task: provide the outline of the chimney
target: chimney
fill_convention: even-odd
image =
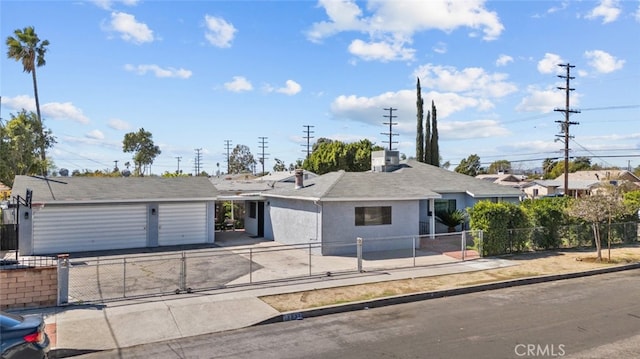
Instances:
[[[303,173],[304,173],[303,169],[296,169],[295,172],[295,189],[300,189],[304,187],[303,182]]]

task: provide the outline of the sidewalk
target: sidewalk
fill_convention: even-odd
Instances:
[[[453,262],[424,267],[408,268],[386,271],[358,273],[345,273],[324,277],[314,277],[293,281],[280,281],[266,284],[222,289],[211,291],[120,301],[97,305],[75,305],[31,311],[43,314],[50,337],[53,357],[62,357],[94,351],[122,348],[136,345],[242,328],[265,322],[281,320],[282,314],[258,298],[261,296],[358,284],[492,269],[514,265],[510,260],[492,258],[460,262]]]

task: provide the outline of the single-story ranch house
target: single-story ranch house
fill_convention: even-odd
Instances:
[[[216,189],[215,180],[204,177],[182,177],[172,178],[152,177],[124,178],[59,177],[47,179],[17,175],[13,191],[14,196],[32,190],[33,209],[20,207],[20,254],[65,253],[79,251],[161,246],[178,244],[211,243],[215,242],[215,201],[239,201],[245,205],[244,227],[247,234],[286,244],[320,243],[322,255],[354,254],[356,238],[387,238],[425,235],[448,231],[446,227],[435,222],[434,212],[441,210],[467,209],[480,200],[518,202],[523,194],[520,190],[496,184],[412,160],[399,162],[399,152],[385,150],[372,153],[372,171],[355,173],[340,171],[317,176],[298,171],[295,182],[274,180],[262,183],[218,184],[229,188]],[[386,241],[384,247],[371,250],[394,249],[394,241]]]

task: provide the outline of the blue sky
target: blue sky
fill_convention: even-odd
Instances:
[[[563,115],[552,110],[565,105],[561,63],[572,63],[571,107],[582,111],[570,119],[581,124],[570,127],[572,156],[591,156],[594,164],[638,167],[640,160],[640,1],[452,1],[331,1],[0,1],[2,119],[7,120],[21,109],[35,110],[31,78],[16,61],[7,59],[5,40],[17,27],[34,26],[41,39],[50,40],[46,66],[37,69],[40,100],[45,125],[52,130],[58,142],[49,154],[59,169],[106,169],[131,160],[131,155],[121,152],[124,135],[142,128],[151,132],[162,152],[151,167],[154,174],[176,170],[179,162],[182,171],[193,173],[197,148],[201,150],[201,168],[209,173],[226,170],[225,143],[248,146],[255,157],[261,157],[260,137],[265,137],[265,170],[271,170],[277,157],[288,164],[305,157],[305,125],[311,125],[313,140],[323,137],[349,142],[366,138],[388,148],[387,107],[395,108],[393,147],[408,156],[415,156],[416,104],[416,78],[420,77],[426,113],[432,100],[437,105],[440,154],[454,166],[471,154],[479,155],[484,165],[507,158],[515,169],[540,167],[543,158],[563,156],[564,143],[556,141]]]

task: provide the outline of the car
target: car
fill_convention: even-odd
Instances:
[[[48,357],[49,347],[50,343],[49,338],[45,332],[45,324],[42,317],[35,315],[21,315],[0,311],[0,359],[42,359]]]

